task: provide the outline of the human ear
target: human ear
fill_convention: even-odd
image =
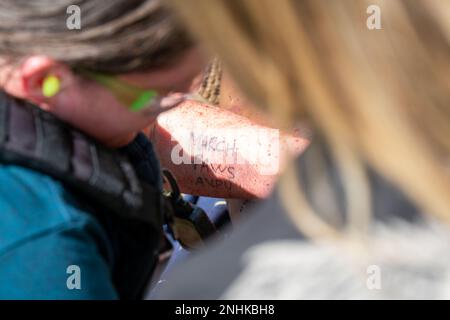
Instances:
[[[66,87],[73,79],[72,71],[65,65],[57,62],[50,58],[45,56],[32,56],[25,59],[20,68],[20,75],[22,83],[24,98],[42,106],[50,106],[54,103],[58,96],[62,92],[62,88]]]

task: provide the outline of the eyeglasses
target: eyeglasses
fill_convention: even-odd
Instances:
[[[130,110],[134,112],[137,112],[151,106],[159,96],[156,90],[144,89],[137,87],[119,79],[114,76],[79,69],[77,72],[86,77],[98,83],[107,89],[123,104]]]
[[[107,89],[123,104],[131,111],[135,112],[152,107],[157,98],[161,98],[156,90],[148,89],[144,89],[137,87],[117,78],[116,76],[108,75],[103,74],[82,69],[78,69],[77,72],[81,75],[86,77],[98,83]],[[185,94],[182,98],[207,104],[208,102],[199,94]]]

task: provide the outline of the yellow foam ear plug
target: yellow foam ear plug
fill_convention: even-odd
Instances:
[[[53,75],[48,75],[44,80],[42,86],[42,94],[46,97],[50,98],[56,95],[60,90],[60,82],[59,78]]]

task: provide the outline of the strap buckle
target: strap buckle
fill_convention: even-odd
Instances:
[[[171,191],[164,191],[163,195],[166,201],[166,222],[172,235],[185,249],[190,250],[198,248],[204,245],[205,240],[217,232],[216,228],[203,209],[189,202],[184,200],[181,194],[177,183],[174,177],[170,171],[166,169],[162,169],[163,177],[169,184],[171,188]]]

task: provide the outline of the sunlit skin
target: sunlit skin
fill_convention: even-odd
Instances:
[[[186,101],[179,106],[160,115],[157,120],[150,136],[160,156],[161,163],[172,171],[177,178],[182,190],[186,193],[216,197],[246,199],[263,198],[269,195],[279,175],[288,159],[302,153],[309,143],[309,132],[304,128],[298,129],[291,134],[280,132],[279,152],[267,152],[265,162],[279,163],[278,170],[272,174],[261,174],[262,163],[234,164],[222,163],[220,167],[216,164],[195,165],[191,164],[174,164],[171,158],[171,152],[178,143],[183,147],[183,151],[189,154],[192,149],[192,139],[186,132],[204,133],[229,131],[234,129],[239,132],[239,144],[245,146],[239,151],[243,158],[258,151],[259,147],[264,149],[266,145],[255,145],[252,138],[261,130],[270,129],[269,120],[246,100],[230,79],[225,76],[221,89],[221,97],[218,107],[208,105],[190,101]],[[214,156],[214,150],[203,150],[203,155],[207,158]],[[233,174],[228,170],[232,167]]]

